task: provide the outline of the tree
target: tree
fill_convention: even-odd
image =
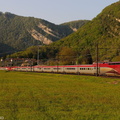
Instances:
[[[77,56],[76,57],[77,53],[71,48],[67,47],[62,47],[59,52],[57,57],[59,60],[60,64],[63,64],[65,65],[68,64],[66,65],[73,64],[76,62]]]

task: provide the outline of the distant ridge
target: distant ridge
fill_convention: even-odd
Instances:
[[[74,32],[74,30],[68,25],[56,25],[45,20],[32,17],[24,17],[20,16],[7,12],[4,13],[0,12],[0,43],[9,46],[9,51],[15,50],[16,51],[24,50],[29,47],[33,45],[37,45],[44,44],[48,45],[49,44],[64,37],[65,37]],[[8,51],[8,48],[4,47],[5,48],[1,51],[0,52],[6,52],[6,48]],[[80,23],[78,22],[77,24],[81,24],[81,20]],[[83,22],[82,20],[82,25],[84,25]],[[73,26],[76,29],[78,29],[78,26],[77,28]]]

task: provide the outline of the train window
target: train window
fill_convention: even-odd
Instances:
[[[54,68],[54,70],[58,69],[62,69],[60,68]]]
[[[44,68],[45,70],[49,70],[51,68]]]
[[[85,68],[80,68],[80,70],[85,70]]]
[[[40,69],[42,68],[38,68],[36,69]]]
[[[93,68],[80,68],[80,70],[93,70]]]
[[[75,70],[75,68],[65,68],[68,70]]]
[[[88,68],[88,70],[92,70],[92,68]]]

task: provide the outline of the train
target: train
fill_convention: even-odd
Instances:
[[[27,72],[25,71],[38,72],[54,73],[68,74],[66,73],[71,74],[76,74],[80,75],[81,74],[92,75],[107,76],[119,76],[120,78],[120,62],[98,62],[100,63],[96,63],[85,65],[64,65],[48,66],[43,65],[29,66],[18,66],[4,67],[0,67],[0,70],[15,71],[23,71]]]

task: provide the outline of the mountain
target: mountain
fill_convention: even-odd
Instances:
[[[13,14],[8,12],[4,13],[0,12],[0,43],[6,45],[6,48],[4,45],[4,50],[3,48],[0,52],[1,54],[5,49],[5,53],[7,48],[7,50],[10,50],[6,52],[13,52],[17,51],[24,50],[29,47],[33,45],[37,45],[44,44],[48,45],[49,44],[64,37],[65,37],[74,32],[74,30],[68,25],[56,25],[45,20],[32,17],[24,17]],[[73,26],[74,28],[75,29],[79,29],[77,28]],[[83,21],[82,22],[83,24],[81,25],[84,25]],[[8,46],[10,47],[7,47]],[[11,49],[8,49],[9,48]]]
[[[39,55],[40,59],[51,59],[52,57],[57,58],[59,58],[59,62],[62,55],[63,57],[62,59],[69,56],[72,52],[71,58],[73,56],[75,57],[76,55],[77,59],[76,58],[75,62],[80,64],[85,63],[91,63],[97,60],[97,53],[98,53],[99,61],[107,60],[112,61],[120,61],[120,1],[107,6],[100,14],[99,14],[91,21],[87,22],[85,25],[80,28],[75,32],[62,39],[55,42],[45,47],[45,46],[40,48]],[[33,48],[20,53],[17,53],[13,55],[10,56],[12,57],[17,56],[24,57],[24,55],[28,56],[32,55],[30,53],[37,58],[37,47],[35,51]],[[33,53],[31,52],[36,51]]]
[[[53,42],[53,46],[68,46],[72,48],[78,52],[80,56],[87,56],[86,51],[89,51],[90,55],[91,54],[93,61],[96,61],[96,48],[98,43],[99,57],[99,61],[106,60],[106,59],[112,61],[120,61],[120,1],[106,7],[106,8],[91,21],[86,24],[77,30],[77,32],[75,32],[64,38],[54,43]]]

